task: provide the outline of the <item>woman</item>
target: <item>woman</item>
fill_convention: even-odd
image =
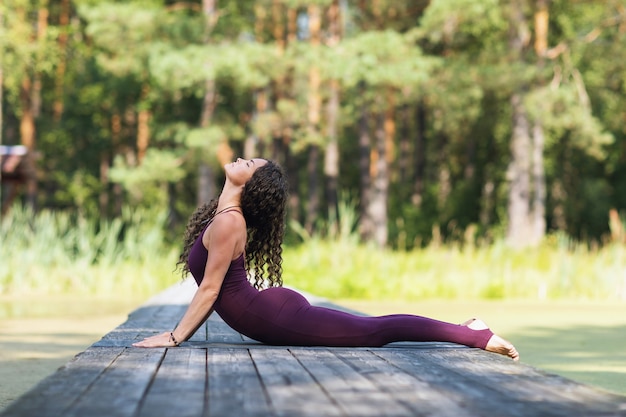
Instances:
[[[298,293],[281,287],[281,247],[284,231],[284,219],[288,188],[284,174],[278,164],[262,159],[238,160],[224,166],[226,177],[225,184],[219,199],[198,209],[191,218],[186,232],[184,249],[179,261],[183,266],[183,273],[191,272],[198,284],[198,289],[181,321],[173,331],[149,337],[133,345],[137,347],[173,347],[188,339],[214,310],[235,330],[260,342],[277,345],[373,347],[396,341],[431,341],[452,342],[505,355],[515,360],[520,358],[514,346],[490,331],[482,321],[473,319],[458,325],[411,315],[393,315],[378,317],[361,317],[330,309],[312,306]],[[247,279],[250,274],[254,277],[254,285]]]

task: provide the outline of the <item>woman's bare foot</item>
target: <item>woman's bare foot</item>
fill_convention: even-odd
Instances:
[[[519,354],[513,344],[494,334],[489,340],[484,350],[508,356],[515,361],[519,361]],[[461,324],[475,330],[481,330],[488,329],[488,326],[482,320],[476,319],[470,319]]]

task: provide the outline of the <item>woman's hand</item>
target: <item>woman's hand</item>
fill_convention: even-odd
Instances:
[[[142,341],[133,344],[132,346],[137,347],[147,348],[164,347],[174,347],[178,345],[172,340],[170,332],[164,332],[164,333],[146,338]]]

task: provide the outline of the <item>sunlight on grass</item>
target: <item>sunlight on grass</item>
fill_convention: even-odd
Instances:
[[[70,213],[44,211],[36,216],[17,207],[0,223],[0,294],[97,294],[102,296],[117,294],[152,294],[172,284],[175,280],[173,273],[178,252],[165,244],[163,228],[165,215],[130,210],[126,210],[122,218],[108,221],[98,219],[91,221]]]
[[[337,234],[329,238],[303,235],[303,244],[284,247],[284,283],[328,298],[420,300],[434,298],[458,299],[561,299],[626,300],[626,246],[617,243],[592,250],[558,235],[547,237],[540,247],[514,251],[502,241],[483,246],[451,244],[430,246],[409,251],[396,251],[360,244],[352,228],[339,225]],[[0,294],[25,294],[32,293],[55,294],[154,294],[179,280],[174,270],[179,248],[165,243],[164,230],[165,215],[127,209],[121,219],[89,221],[79,216],[66,213],[43,212],[34,217],[24,210],[15,209],[1,224],[0,261]]]
[[[417,300],[431,298],[462,299],[503,299],[507,298],[540,299],[597,299],[626,300],[626,246],[612,245],[601,249],[589,250],[581,245],[570,251],[547,239],[540,247],[518,251],[511,250],[503,243],[496,243],[487,247],[463,249],[455,245],[423,248],[407,252],[378,249],[351,242],[311,239],[299,247],[287,247],[284,254],[285,282],[312,293],[327,297],[338,298],[388,299]]]

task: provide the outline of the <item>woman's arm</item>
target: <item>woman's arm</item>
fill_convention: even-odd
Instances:
[[[186,312],[176,328],[173,332],[165,332],[148,338],[132,345],[136,347],[172,347],[190,338],[201,325],[211,314],[226,273],[232,260],[242,253],[245,246],[245,224],[239,215],[226,213],[214,220],[208,232],[203,237],[203,243],[208,251],[207,262],[203,279]]]

